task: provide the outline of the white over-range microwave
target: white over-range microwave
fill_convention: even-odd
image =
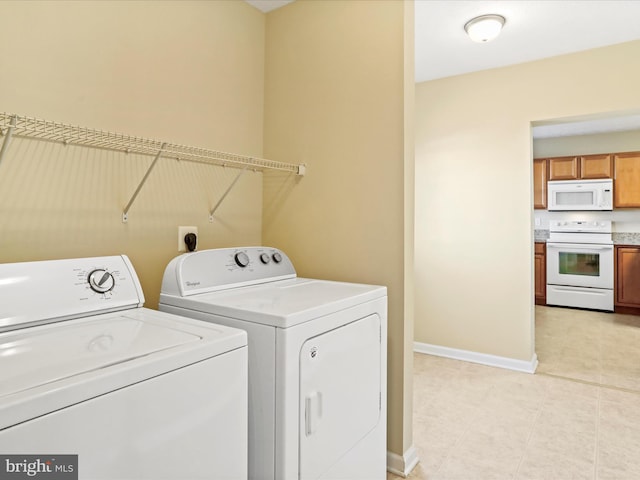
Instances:
[[[612,210],[613,206],[613,179],[599,179],[597,180],[586,180],[548,181],[548,210],[555,211],[574,211]]]

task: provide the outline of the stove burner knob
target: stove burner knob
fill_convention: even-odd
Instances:
[[[248,256],[245,252],[238,252],[240,253],[236,253],[234,258],[237,265],[243,268],[247,266],[250,262],[250,260]]]
[[[112,274],[104,269],[96,269],[89,273],[88,277],[88,281],[90,288],[94,291],[98,293],[105,293],[113,289],[115,285],[115,280]]]
[[[274,253],[273,253],[272,257],[275,263],[279,263],[282,261],[282,257],[280,253],[276,252]]]
[[[265,253],[263,253],[260,255],[260,259],[262,263],[266,265],[267,264],[271,261],[271,259],[269,255]]]

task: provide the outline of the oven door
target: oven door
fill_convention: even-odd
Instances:
[[[613,289],[613,249],[613,245],[589,244],[547,243],[547,284],[608,289]]]

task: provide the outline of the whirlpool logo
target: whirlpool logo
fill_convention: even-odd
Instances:
[[[47,480],[78,480],[78,455],[0,455],[0,480],[46,479]]]

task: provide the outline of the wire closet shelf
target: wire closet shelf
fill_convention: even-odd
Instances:
[[[127,222],[127,213],[136,197],[159,158],[165,158],[198,163],[237,168],[241,171],[230,187],[222,196],[221,202],[233,187],[244,171],[249,170],[257,171],[274,170],[289,172],[298,175],[305,175],[305,164],[292,164],[191,146],[176,144],[124,134],[88,128],[52,121],[6,113],[0,113],[0,133],[3,138],[0,154],[0,164],[1,164],[12,137],[39,140],[64,144],[154,156],[155,158],[133,196],[125,208],[123,214],[123,221]],[[209,214],[211,221],[220,201]]]

